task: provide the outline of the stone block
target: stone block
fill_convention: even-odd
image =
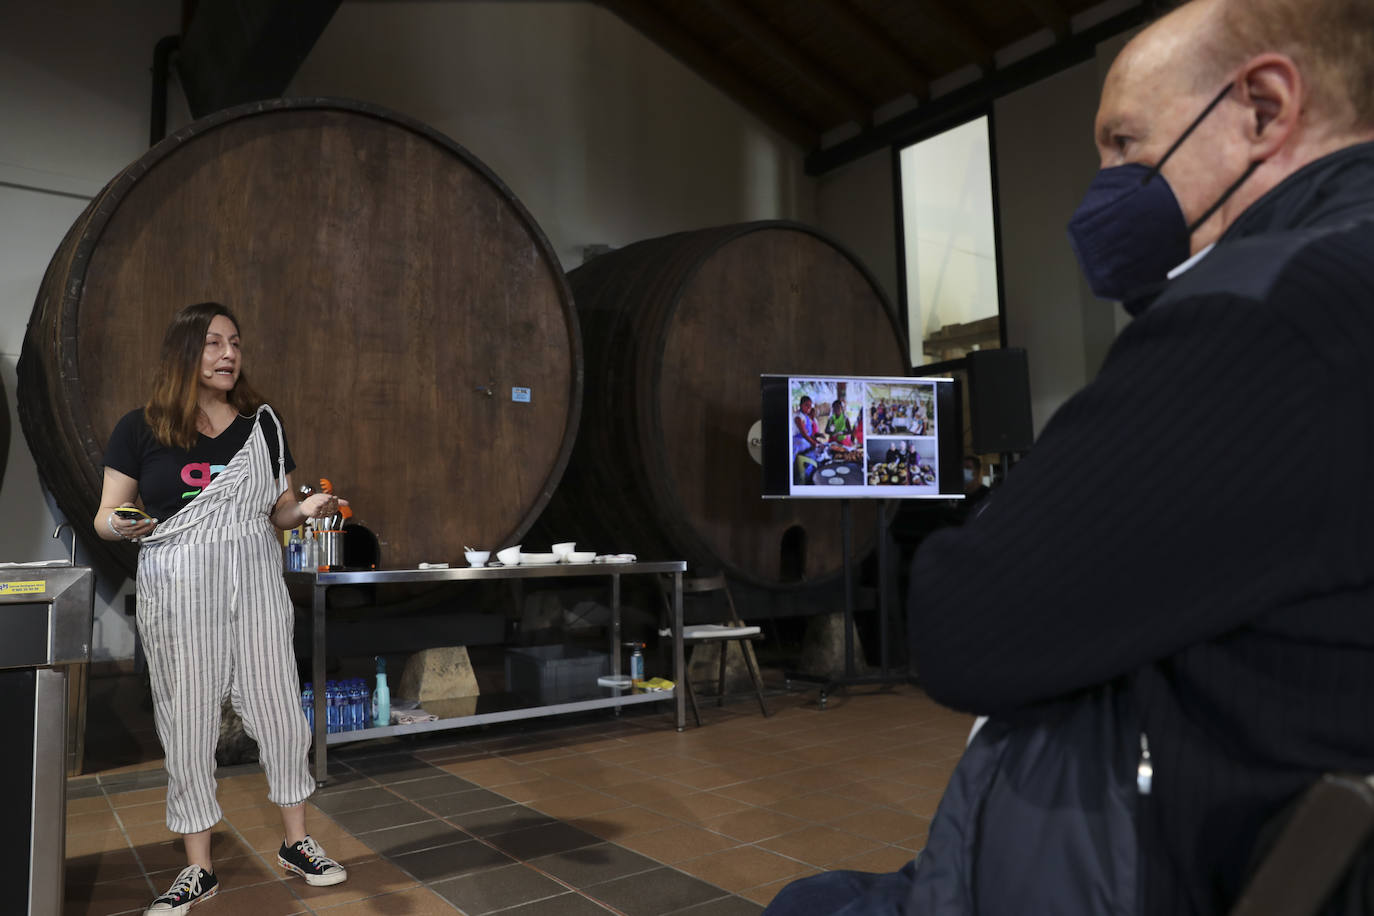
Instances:
[[[424,649],[411,655],[407,661],[399,682],[395,688],[397,698],[420,701],[478,696],[480,692],[465,645]]]

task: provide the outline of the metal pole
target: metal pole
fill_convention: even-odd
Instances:
[[[326,670],[326,634],[325,630],[326,608],[326,587],[318,582],[318,572],[313,572],[314,584],[312,591],[312,663],[314,719],[315,771],[317,786],[323,786],[328,782],[326,749],[327,741]]]
[[[853,638],[854,594],[854,578],[852,565],[852,521],[851,500],[841,499],[842,561],[844,573],[844,640],[845,674],[846,678],[852,678],[855,672]]]

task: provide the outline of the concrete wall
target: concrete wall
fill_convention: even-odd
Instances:
[[[180,29],[180,4],[175,0],[55,0],[43,3],[7,3],[0,32],[0,233],[0,369],[13,433],[0,498],[0,562],[66,557],[70,534],[59,543],[50,536],[62,516],[39,485],[36,467],[17,421],[15,368],[40,281],[51,255],[91,195],[148,147],[152,51],[158,39]],[[99,659],[132,657],[134,649],[133,619],[122,612],[131,582],[100,580],[97,587],[94,656]],[[172,106],[171,118],[185,120],[184,106]],[[77,563],[86,563],[84,550],[78,550]],[[76,519],[72,524],[89,525],[90,519]]]

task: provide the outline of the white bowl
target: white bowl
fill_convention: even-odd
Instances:
[[[506,548],[497,552],[497,559],[504,565],[518,565],[521,561],[521,545],[514,545],[516,546]]]
[[[575,542],[560,542],[552,545],[551,549],[554,554],[560,557],[575,551],[576,546]]]
[[[551,553],[520,553],[518,562],[522,565],[543,564],[550,564],[559,562],[559,558],[557,554]]]
[[[564,554],[561,561],[572,564],[591,563],[595,559],[596,555],[595,551],[575,551]]]
[[[464,552],[465,559],[471,567],[480,567],[485,565],[489,560],[491,555],[490,551],[469,550]]]

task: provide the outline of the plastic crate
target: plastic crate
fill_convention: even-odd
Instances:
[[[551,645],[507,649],[505,657],[506,690],[528,701],[544,705],[602,697],[606,692],[597,684],[597,678],[609,674],[611,667],[609,654],[574,646]]]

